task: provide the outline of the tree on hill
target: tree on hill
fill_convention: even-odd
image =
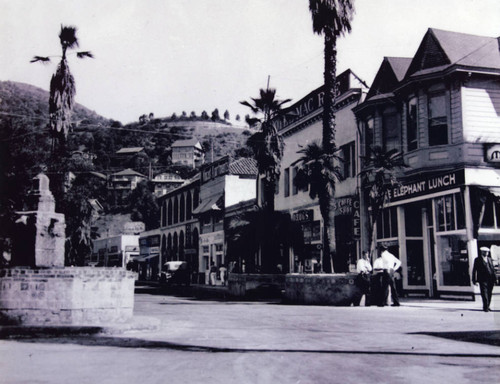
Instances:
[[[202,110],[201,116],[202,120],[208,120],[209,118],[208,113],[204,110],[203,112]]]
[[[215,108],[213,112],[212,110],[211,120],[215,122],[216,121],[220,120],[220,117],[219,112],[217,108]]]
[[[230,120],[230,115],[228,110],[225,111],[223,117],[224,115],[224,120]]]
[[[131,212],[131,219],[134,221],[140,221],[144,222],[147,230],[158,228],[159,224],[159,207],[156,198],[153,193],[151,183],[147,181],[141,181],[129,196],[128,201],[129,208]]]
[[[197,118],[196,112],[194,111],[193,110],[190,114],[190,118],[194,120],[195,119]]]

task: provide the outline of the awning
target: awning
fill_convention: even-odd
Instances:
[[[159,257],[159,255],[157,254],[153,255],[137,257],[135,257],[131,260],[133,261],[142,262],[144,262],[153,258]]]
[[[221,210],[221,209],[223,205],[223,195],[221,194],[212,197],[201,203],[197,208],[193,210],[193,214],[198,214],[206,212],[213,210]]]

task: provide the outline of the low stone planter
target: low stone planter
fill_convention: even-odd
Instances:
[[[355,282],[357,275],[353,273],[348,273],[344,274],[286,274],[284,300],[288,303],[318,305],[349,306],[354,303],[358,302],[361,295],[361,291]]]
[[[136,274],[123,268],[77,267],[33,269],[19,267],[0,270],[0,323],[6,324],[29,325],[97,325],[128,322],[132,317],[134,304],[134,283]]]
[[[229,295],[236,298],[255,299],[280,298],[285,287],[285,275],[281,274],[240,274],[230,273],[228,279],[228,289]]]

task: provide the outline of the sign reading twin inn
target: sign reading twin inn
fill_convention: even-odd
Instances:
[[[388,192],[389,196],[388,196],[391,202],[404,200],[453,188],[457,187],[465,183],[465,179],[464,170],[456,171],[434,175],[427,175],[423,176],[419,179],[408,182],[401,183],[392,187]]]

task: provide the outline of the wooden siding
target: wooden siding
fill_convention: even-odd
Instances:
[[[500,143],[500,88],[494,89],[463,87],[462,92],[463,105],[464,137],[466,142]]]
[[[451,130],[450,135],[451,144],[458,144],[463,142],[462,114],[462,105],[460,87],[458,84],[454,84],[449,92],[450,96],[450,108],[449,129]]]

